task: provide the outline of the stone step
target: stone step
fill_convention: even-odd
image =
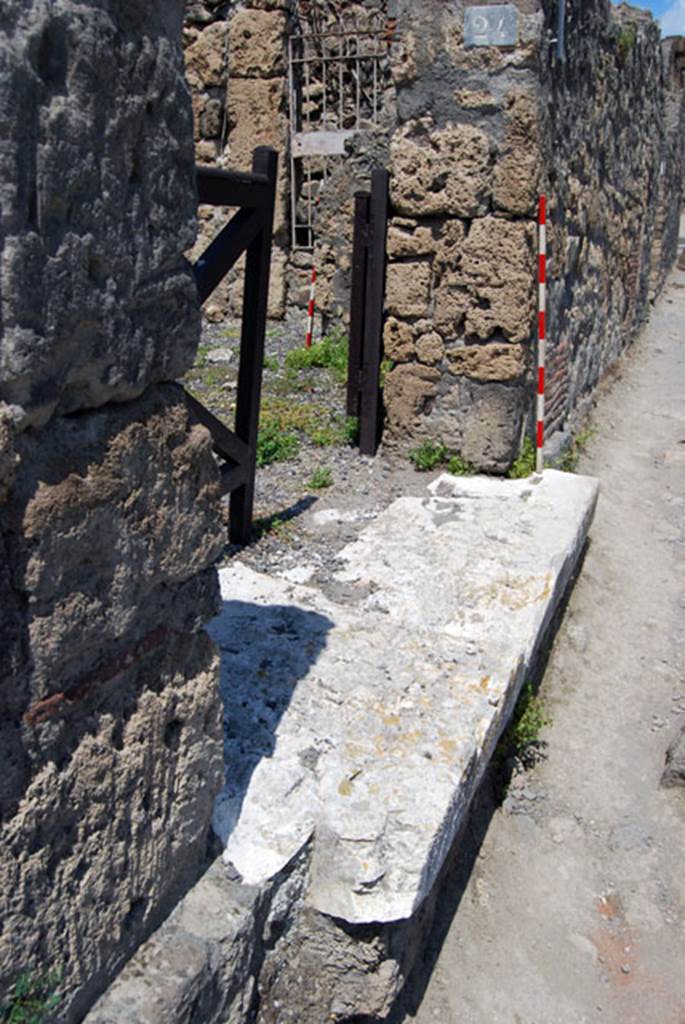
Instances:
[[[597,481],[550,470],[524,481],[440,476],[422,498],[401,498],[372,521],[340,555],[340,568],[324,588],[258,573],[237,561],[220,571],[224,610],[210,630],[222,653],[226,781],[215,808],[215,830],[225,844],[224,869],[217,863],[153,939],[159,960],[180,920],[195,919],[193,937],[207,953],[191,973],[217,991],[243,991],[243,1002],[228,1015],[225,999],[219,1016],[188,1017],[168,1008],[165,1022],[272,1020],[263,1008],[285,992],[302,1024],[366,1014],[383,1019],[409,966],[413,921],[422,928],[438,876],[465,820],[473,796],[581,556],[596,503]],[[110,1009],[133,969],[139,993],[152,957],[143,948],[87,1022],[109,1024],[124,1019]],[[250,949],[237,954],[229,923],[237,892],[252,900],[251,925],[238,930]],[[221,934],[204,937],[205,917],[187,909],[202,900],[211,903]],[[218,881],[234,895],[202,897],[203,887]],[[238,984],[227,964],[250,963],[252,972]],[[126,1021],[154,1019],[128,1001]],[[296,981],[318,974],[330,980],[323,990]],[[375,936],[378,961],[367,962],[369,927]],[[277,918],[279,939],[263,940]]]

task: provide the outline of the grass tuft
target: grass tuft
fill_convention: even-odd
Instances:
[[[524,441],[519,455],[510,468],[507,475],[511,479],[522,479],[528,477],[534,473],[536,464],[536,450],[531,439],[527,436]]]
[[[476,468],[457,453],[452,452],[440,441],[427,440],[409,453],[409,458],[417,470],[421,472],[431,471],[440,465],[446,464],[447,469],[451,474],[459,476],[470,476],[477,472]]]
[[[333,485],[333,478],[331,469],[327,467],[318,467],[314,472],[308,483],[308,487],[315,490],[324,489]]]
[[[438,441],[426,440],[418,447],[409,452],[409,456],[410,460],[418,471],[423,472],[427,472],[432,470],[437,466],[445,462],[449,455],[448,450],[444,444]]]
[[[527,682],[522,689],[511,721],[500,739],[498,747],[498,754],[503,757],[515,756],[521,758],[525,758],[526,754],[540,743],[540,734],[543,728],[551,724],[552,720],[545,708],[542,699],[534,691],[532,683]]]
[[[347,381],[348,365],[348,339],[341,330],[337,329],[329,333],[319,342],[312,343],[311,347],[294,349],[287,353],[285,360],[286,368],[293,370],[302,370],[314,368],[323,368],[331,371],[339,383],[343,384]]]

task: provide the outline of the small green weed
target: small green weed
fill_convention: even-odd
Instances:
[[[558,468],[563,471],[572,473],[576,471],[580,456],[586,449],[588,444],[595,434],[595,429],[590,426],[581,431],[573,438],[569,447],[566,451],[558,464]]]
[[[523,442],[520,454],[514,462],[508,472],[507,476],[511,479],[522,479],[532,475],[535,470],[536,460],[536,450],[531,439],[527,436]]]
[[[463,476],[468,476],[476,473],[476,468],[464,459],[457,453],[452,452],[440,441],[427,440],[418,447],[409,453],[409,458],[417,470],[423,472],[430,471],[442,464],[446,464],[448,472],[454,475]]]
[[[295,456],[299,448],[299,442],[296,434],[289,430],[284,430],[278,419],[274,418],[263,417],[259,430],[257,442],[256,463],[259,468],[280,461],[284,461]]]
[[[328,488],[333,484],[333,480],[332,471],[327,467],[318,467],[314,472],[308,483],[308,488],[318,490]]]
[[[59,1005],[60,997],[54,992],[61,980],[61,973],[57,970],[36,975],[29,972],[22,973],[10,988],[7,1001],[0,1008],[0,1021],[4,1024],[43,1024],[46,1014],[55,1009]]]
[[[447,463],[447,469],[450,474],[458,476],[469,476],[474,475],[477,471],[473,465],[465,460],[460,455],[456,454],[450,457]]]
[[[519,697],[512,719],[499,741],[497,753],[502,759],[513,755],[523,759],[532,749],[540,744],[540,734],[543,728],[551,724],[552,720],[545,708],[541,698],[535,693],[532,684],[528,681],[524,686]]]
[[[343,426],[343,436],[345,443],[351,446],[356,446],[359,442],[359,421],[357,417],[348,416],[345,419]]]
[[[285,364],[288,369],[299,370],[314,368],[322,368],[329,369],[341,385],[347,381],[348,361],[348,339],[341,330],[334,330],[328,334],[319,342],[314,343],[308,348],[295,349],[288,352],[285,358]]]
[[[264,369],[273,372],[277,372],[279,369],[279,362],[277,358],[272,356],[265,356],[263,361],[263,365]]]
[[[410,451],[409,456],[410,460],[418,471],[425,472],[430,471],[447,460],[449,453],[445,445],[438,441],[426,440],[417,448]]]

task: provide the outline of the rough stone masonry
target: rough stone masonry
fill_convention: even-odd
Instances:
[[[658,27],[644,11],[599,0],[566,5],[566,44],[562,60],[555,45],[558,0],[516,0],[508,6],[516,34],[503,45],[476,45],[464,35],[465,14],[474,5],[463,0],[361,0],[353,4],[324,0],[192,0],[186,14],[186,59],[193,98],[198,158],[204,161],[246,165],[249,139],[283,148],[289,145],[287,42],[299,33],[335,29],[349,32],[373,11],[385,16],[385,56],[379,67],[379,108],[375,122],[349,140],[347,156],[329,159],[329,175],[316,210],[314,252],[290,250],[287,196],[307,183],[289,179],[287,160],[283,162],[271,315],[307,302],[308,268],[313,260],[318,270],[318,306],[329,320],[348,316],[353,191],[368,186],[373,163],[390,168],[393,215],[389,228],[384,347],[392,368],[385,378],[385,443],[405,447],[437,437],[479,468],[500,473],[510,465],[532,420],[536,302],[536,202],[541,191],[549,194],[549,429],[559,446],[578,422],[599,378],[636,334],[676,255],[678,212],[682,200],[685,123],[682,40],[660,41]],[[321,87],[314,64],[311,81],[300,82],[301,104],[321,105]],[[212,302],[208,314],[217,320],[232,310],[229,290]],[[207,210],[204,230],[209,237],[216,229]]]
[[[195,240],[195,207],[191,109],[181,61],[181,2],[102,0],[75,5],[65,0],[5,0],[0,8],[0,963],[0,1005],[22,971],[37,979],[47,970],[61,972],[59,1021],[77,1021],[127,957],[196,879],[206,857],[208,826],[223,770],[216,652],[202,626],[217,610],[218,588],[213,563],[222,545],[217,477],[208,436],[190,417],[176,379],[192,363],[198,339],[199,313],[192,273],[182,254]]]

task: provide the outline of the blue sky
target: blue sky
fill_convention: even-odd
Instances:
[[[685,34],[685,0],[632,0],[633,5],[649,9],[660,21],[663,35]]]

